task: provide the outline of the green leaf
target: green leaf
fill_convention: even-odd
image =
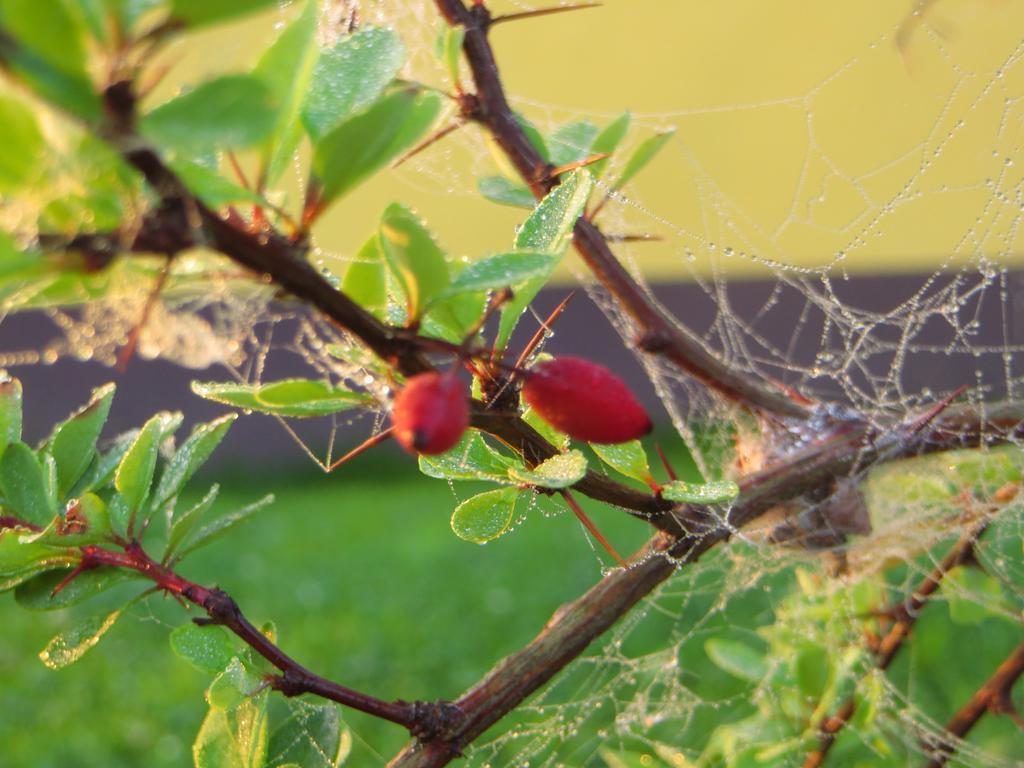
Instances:
[[[231,710],[245,702],[247,698],[260,688],[261,682],[257,675],[237,656],[232,656],[226,668],[222,670],[212,682],[207,691],[207,700],[212,708]]]
[[[404,88],[382,98],[367,109],[347,119],[329,131],[315,144],[312,163],[313,178],[307,192],[306,208],[319,211],[398,157],[416,143],[433,124],[440,110],[441,100],[437,94],[410,88]]]
[[[543,199],[517,232],[515,243],[516,249],[543,251],[560,255],[570,243],[574,226],[582,213],[593,184],[591,176],[583,168],[569,175]]]
[[[143,133],[160,146],[171,148],[186,156],[227,148],[251,146],[268,138],[274,128],[276,117],[273,91],[260,79],[251,75],[232,74],[212,79],[185,93],[158,106],[143,117],[140,124]]]
[[[581,451],[575,449],[551,457],[530,470],[519,467],[513,467],[508,470],[509,477],[514,481],[540,487],[557,489],[570,487],[585,476],[587,469],[587,461]]]
[[[558,128],[549,138],[548,144],[550,149],[550,163],[556,167],[565,165],[585,159],[592,153],[591,148],[599,132],[599,127],[588,121],[584,120],[566,124]]]
[[[535,206],[536,201],[530,189],[521,183],[499,175],[481,177],[478,181],[478,189],[485,198],[499,204],[520,208],[531,209]]]
[[[57,427],[47,446],[47,450],[56,463],[58,479],[57,493],[62,499],[91,464],[96,452],[96,443],[108,416],[115,389],[114,384],[108,384],[93,391],[89,403]]]
[[[763,653],[742,642],[736,640],[718,637],[707,640],[704,646],[709,659],[718,667],[736,677],[753,682],[760,682],[768,672],[768,666]]]
[[[521,114],[514,112],[514,117],[527,138],[537,151],[545,162],[550,162],[550,156],[548,148],[541,132],[535,127],[531,121]]]
[[[451,526],[456,535],[465,540],[480,544],[490,541],[500,536],[508,530],[512,523],[515,505],[521,491],[515,488],[503,488],[482,493],[468,499],[457,506],[452,515]]]
[[[46,3],[35,0],[4,0],[0,5],[0,28],[17,43],[4,46],[3,59],[15,74],[23,79],[44,98],[80,117],[92,121],[100,116],[100,103],[87,71],[87,60],[83,27],[65,0],[52,0]]]
[[[311,85],[302,108],[302,121],[314,142],[318,141],[334,128],[357,112],[369,106],[379,99],[384,90],[398,73],[405,60],[405,48],[400,38],[392,31],[380,28],[365,28],[343,39],[331,48],[322,51],[313,71]]]
[[[6,95],[0,95],[0,145],[5,149],[0,154],[0,192],[11,192],[39,178],[44,154],[45,144],[34,115],[30,109],[20,100]]]
[[[822,646],[810,643],[805,643],[800,645],[793,659],[793,673],[801,692],[811,701],[817,701],[822,697],[831,677],[831,669],[828,651]]]
[[[237,184],[214,170],[181,158],[173,158],[168,161],[168,165],[185,184],[188,189],[210,207],[216,209],[232,203],[241,202],[262,203],[264,198]]]
[[[19,380],[10,376],[0,368],[0,460],[2,458],[7,446],[20,440],[22,423],[22,403],[23,397],[22,386]]]
[[[648,484],[653,480],[646,454],[640,441],[635,440],[629,442],[613,445],[592,444],[591,447],[601,460],[617,471],[624,475]]]
[[[520,229],[516,238],[515,247],[522,250],[548,252],[560,257],[571,240],[574,225],[584,209],[592,187],[592,179],[585,170],[577,170],[567,177],[541,201]],[[523,312],[550,277],[550,273],[532,279],[516,291],[515,295],[502,309],[495,346],[499,349],[503,349]]]
[[[465,29],[461,26],[452,26],[443,22],[436,43],[436,55],[445,67],[452,84],[458,84],[460,80],[460,65],[463,43],[465,36]]]
[[[628,131],[631,120],[629,111],[625,112],[604,128],[594,140],[591,149],[594,154],[611,154],[616,150]],[[589,165],[588,169],[595,178],[601,177],[611,158],[607,158]]]
[[[274,494],[268,494],[261,499],[232,513],[225,515],[200,529],[196,533],[180,551],[174,560],[180,560],[190,553],[214,541],[248,520],[253,514],[274,501]]]
[[[260,188],[276,180],[292,160],[302,136],[302,126],[299,119],[304,97],[311,81],[319,52],[316,38],[318,3],[313,0],[307,0],[300,14],[264,53],[252,73],[266,83],[279,107],[272,131],[262,146],[261,155]]]
[[[702,484],[685,482],[676,480],[664,485],[661,492],[662,497],[670,501],[680,502],[703,505],[728,503],[736,498],[740,492],[739,486],[734,481],[718,481]]]
[[[355,258],[348,267],[342,280],[341,291],[365,309],[384,309],[387,305],[386,279],[385,266],[379,240],[376,234],[368,239],[359,250]]]
[[[400,204],[394,203],[384,211],[379,228],[379,238],[382,252],[388,267],[405,294],[409,320],[419,318],[432,299],[441,295],[449,283],[449,273],[445,255],[425,226],[415,213]]]
[[[639,171],[643,169],[666,144],[671,139],[675,132],[675,128],[655,135],[642,142],[636,148],[626,163],[622,173],[614,184],[613,189],[619,190],[628,183]]]
[[[102,637],[113,625],[122,613],[120,609],[105,615],[91,617],[73,628],[54,637],[39,655],[43,663],[52,670],[60,669],[77,661],[89,650],[97,644]]]
[[[46,527],[57,513],[47,489],[47,483],[43,466],[31,449],[23,443],[17,442],[8,446],[0,461],[0,486],[6,506],[10,508],[16,517],[41,527]]]
[[[64,569],[47,571],[18,586],[15,595],[16,602],[22,607],[33,610],[44,611],[60,609],[83,602],[122,583],[143,578],[141,574],[123,569],[102,567],[84,571],[63,587],[56,595],[52,591],[61,583],[68,574],[68,570]]]
[[[942,581],[942,593],[948,604],[950,619],[957,625],[976,627],[981,624],[984,620],[1000,613],[1013,614],[1015,610],[1008,605],[999,581],[978,568],[965,565],[952,568]]]
[[[193,747],[193,757],[195,768],[263,768],[266,760],[267,734],[267,690],[255,692],[261,684],[260,680],[243,669],[237,657],[225,672],[213,682],[207,695],[211,703],[211,708],[200,729]]]
[[[171,0],[171,17],[192,27],[230,20],[275,4],[278,0]]]
[[[570,441],[568,435],[557,430],[540,417],[533,408],[528,408],[522,415],[523,420],[532,427],[546,440],[561,452],[568,448]]]
[[[314,704],[298,699],[288,701],[289,715],[274,731],[270,737],[267,768],[286,768],[289,764],[305,768],[338,768],[347,757],[352,747],[352,738],[341,719],[338,706],[332,703]]]
[[[230,414],[205,424],[198,425],[187,440],[180,446],[165,467],[152,502],[153,507],[157,508],[178,494],[188,481],[205,462],[220,443],[236,419],[237,414]]]
[[[485,480],[508,482],[508,469],[513,466],[513,462],[489,446],[477,431],[467,431],[458,444],[448,452],[436,456],[419,455],[419,469],[425,475],[439,479],[458,480]]]
[[[170,644],[175,653],[198,670],[210,674],[218,674],[224,670],[236,655],[235,648],[230,636],[221,626],[200,626],[190,623],[178,627],[170,635]]]
[[[286,379],[266,384],[208,383],[192,382],[192,392],[206,399],[251,411],[292,418],[308,418],[328,415],[375,402],[370,396],[333,386],[324,381],[303,379]]]
[[[517,286],[534,278],[548,276],[558,261],[558,257],[551,254],[525,251],[516,251],[488,256],[465,267],[456,277],[445,291],[447,295]]]
[[[219,493],[219,486],[214,484],[202,499],[183,513],[174,517],[170,524],[167,545],[165,552],[165,559],[170,559],[182,542],[185,541],[201,520],[204,514],[211,508]]]
[[[139,510],[148,493],[155,471],[165,418],[165,414],[158,414],[147,421],[121,460],[115,473],[114,484],[121,496],[129,514],[129,518]]]
[[[60,567],[74,561],[78,557],[65,551],[55,550],[38,541],[34,531],[22,528],[1,528],[0,533],[0,574],[5,577],[35,572],[45,569]]]

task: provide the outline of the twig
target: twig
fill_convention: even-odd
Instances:
[[[875,459],[894,460],[899,457],[888,451],[880,458],[865,428],[849,426],[844,433],[833,435],[742,481],[741,493],[724,520],[717,519],[698,507],[686,507],[676,512],[678,526],[689,533],[677,539],[664,534],[657,535],[628,560],[626,568],[612,572],[575,601],[560,608],[531,643],[499,663],[454,703],[461,713],[444,738],[411,742],[389,764],[390,768],[440,768],[461,754],[462,750],[586,650],[587,646],[679,568],[686,566],[779,503],[828,486],[832,479]],[[980,415],[971,405],[949,408],[931,424],[933,432],[923,445],[908,441],[903,456],[1018,440],[1024,436],[1024,403],[1006,403],[991,407],[988,421],[970,421]]]
[[[387,702],[345,687],[319,676],[292,659],[246,618],[232,597],[222,590],[207,588],[186,579],[168,567],[155,561],[135,542],[129,542],[119,551],[92,545],[81,547],[81,560],[72,575],[99,567],[117,568],[135,571],[152,581],[160,590],[198,606],[207,613],[207,617],[194,619],[197,624],[217,624],[225,627],[281,672],[269,677],[266,682],[272,688],[290,697],[310,693],[403,726],[415,736],[428,737],[442,733],[453,713],[452,705],[445,702],[432,703],[396,701]]]
[[[945,726],[945,733],[937,745],[926,745],[932,756],[927,768],[942,768],[958,749],[953,739],[963,739],[987,711],[998,713],[1014,713],[1010,698],[1011,691],[1015,683],[1024,673],[1024,644],[1021,644],[1004,660],[990,678],[978,689]]]
[[[731,399],[765,412],[798,419],[809,418],[810,409],[778,388],[770,388],[747,373],[732,369],[698,339],[669,317],[612,254],[604,234],[591,222],[581,217],[574,227],[574,244],[592,272],[640,328],[638,346],[649,353],[662,355],[706,386]],[[559,183],[549,175],[551,170],[524,133],[507,101],[487,32],[493,22],[486,7],[480,3],[467,7],[462,0],[435,0],[439,12],[452,25],[462,25],[465,31],[463,47],[477,90],[476,96],[465,95],[462,100],[464,117],[483,123],[539,200]]]
[[[903,602],[893,611],[895,622],[876,649],[876,667],[883,671],[887,669],[904,643],[924,606],[940,585],[943,579],[952,569],[969,561],[973,555],[974,546],[988,525],[987,519],[963,535],[944,557]],[[802,768],[819,768],[824,762],[839,733],[848,723],[856,711],[856,699],[852,696],[832,715],[820,724],[818,746],[805,760]]]

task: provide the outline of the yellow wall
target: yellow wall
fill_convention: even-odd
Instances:
[[[1024,265],[1024,152],[1024,3],[1019,0],[801,0],[607,0],[603,7],[496,27],[492,36],[514,105],[544,129],[583,115],[602,124],[627,107],[636,115],[637,139],[661,127],[676,126],[679,131],[661,157],[627,188],[629,202],[609,205],[603,217],[608,230],[660,234],[663,242],[627,245],[619,250],[651,278],[686,279],[720,271],[736,277],[763,273],[762,261],[857,272],[933,270],[937,265],[985,257],[1002,264]],[[520,212],[483,201],[473,190],[474,174],[496,172],[477,130],[471,127],[338,204],[317,232],[326,251],[342,259],[371,231],[382,207],[394,198],[417,207],[449,250],[474,255],[509,245]],[[287,8],[199,38],[170,50],[164,58],[178,62],[164,92],[204,71],[230,69],[252,59],[280,21],[293,15]],[[412,48],[408,74],[441,86],[445,77],[431,56],[437,19],[431,2],[364,2],[364,18],[393,17]],[[495,13],[542,5],[493,1]],[[919,24],[904,24],[916,6],[923,8]],[[902,24],[907,37],[902,51],[895,41]]]

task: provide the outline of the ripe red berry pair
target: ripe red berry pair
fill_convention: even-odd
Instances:
[[[545,421],[571,437],[588,442],[611,444],[630,441],[648,434],[652,427],[649,416],[625,384],[606,367],[578,357],[563,357],[549,360],[523,373],[522,397]],[[469,408],[464,386],[453,373],[428,372],[411,377],[396,397],[391,415],[395,438],[408,452],[432,455],[443,453],[456,445],[469,424]]]

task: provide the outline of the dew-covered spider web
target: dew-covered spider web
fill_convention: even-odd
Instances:
[[[639,3],[611,0],[602,8],[496,26],[492,35],[512,105],[547,137],[572,120],[605,126],[627,107],[633,111],[631,132],[596,184],[595,201],[607,196],[598,220],[620,258],[660,305],[734,370],[888,427],[966,386],[960,398],[977,403],[1024,397],[1024,5],[1013,0],[889,0],[867,3]],[[469,764],[501,766],[799,766],[818,745],[817,728],[850,700],[857,704],[823,764],[839,766],[924,765],[943,740],[943,726],[1024,638],[1024,493],[1019,494],[1024,454],[1011,446],[987,451],[961,451],[857,470],[835,488],[851,497],[845,518],[822,516],[826,498],[802,499],[772,512],[669,580],[549,685],[467,750]],[[265,284],[240,290],[226,261],[221,275],[191,283],[185,257],[141,326],[137,356],[166,358],[197,369],[219,364],[240,381],[269,381],[285,369],[366,389],[382,407],[287,428],[313,460],[327,467],[352,437],[383,429],[393,382],[366,364],[338,328],[276,298]],[[481,200],[476,180],[500,172],[486,139],[476,127],[463,127],[402,165],[387,181],[344,203],[316,236],[318,264],[340,276],[391,198],[413,205],[450,251],[474,257],[506,248],[527,212]],[[637,355],[676,433],[706,478],[742,478],[811,438],[764,427],[657,357]],[[137,282],[160,280],[158,266],[115,266],[106,298],[75,310],[49,310],[54,339],[29,351],[6,343],[0,366],[78,356],[112,364],[147,306]],[[322,19],[326,34],[351,23],[394,25],[409,47],[405,76],[452,89],[433,51],[439,24],[433,3],[329,2]],[[954,766],[1022,766],[1024,686],[1019,686],[955,747]],[[894,626],[891,608],[910,596],[964,534],[982,530],[972,566],[953,569],[917,615],[909,636],[885,672],[876,669],[873,648]],[[561,277],[582,282],[609,322],[595,332],[633,349],[637,328],[573,255]],[[670,127],[677,132],[642,175],[619,190],[614,183],[633,146]],[[495,14],[534,9],[532,2],[493,3]],[[246,60],[241,45],[225,45],[223,60]],[[305,159],[300,155],[289,183],[301,184]],[[595,580],[606,558],[595,548]],[[453,506],[467,494],[454,485]]]

